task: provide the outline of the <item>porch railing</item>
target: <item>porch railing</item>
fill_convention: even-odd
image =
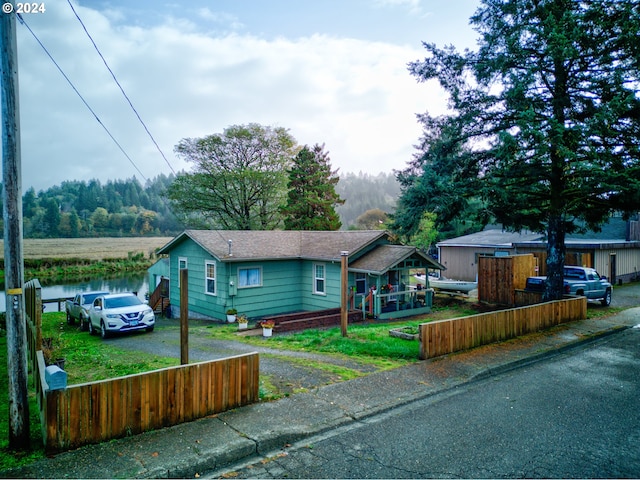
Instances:
[[[427,307],[432,307],[433,289],[427,289],[419,290],[411,289],[384,293],[378,293],[370,292],[366,294],[355,294],[356,304],[362,311],[363,317],[370,316],[377,318],[383,313],[404,311]]]

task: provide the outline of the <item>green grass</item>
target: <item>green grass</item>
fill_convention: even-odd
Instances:
[[[37,460],[44,457],[44,450],[41,435],[41,429],[38,410],[35,395],[32,388],[28,398],[30,418],[29,417],[30,439],[31,451],[23,452],[17,452],[9,449],[9,399],[8,382],[7,359],[7,340],[5,331],[0,330],[0,376],[3,380],[0,383],[0,394],[3,401],[0,401],[0,470],[16,467],[25,464],[32,463]],[[29,388],[33,385],[29,377]]]
[[[65,370],[67,374],[68,384],[76,384],[89,382],[159,369],[180,364],[179,359],[166,357],[162,357],[147,353],[143,355],[129,350],[120,349],[104,341],[98,336],[93,336],[79,330],[77,324],[68,326],[64,312],[43,313],[42,326],[42,338],[52,337],[52,346],[51,351],[43,350],[45,357],[49,357],[52,362],[61,357],[65,359]]]
[[[180,364],[179,359],[162,357],[119,349],[106,343],[98,336],[91,336],[86,332],[79,331],[77,325],[67,325],[64,312],[43,313],[42,324],[43,339],[50,336],[52,347],[46,354],[52,359],[65,358],[65,370],[68,376],[68,384],[78,384],[153,370]],[[6,401],[0,401],[0,471],[31,463],[45,456],[42,441],[40,419],[31,375],[28,379],[31,447],[31,452],[16,452],[9,449],[8,442],[9,433],[7,352],[6,335],[4,331],[0,331],[0,396]]]
[[[400,325],[417,325],[429,320],[425,319],[414,319],[400,323],[383,322],[348,326],[348,337],[342,337],[340,327],[321,329],[310,329],[305,331],[279,335],[274,336],[266,340],[261,337],[243,336],[236,336],[234,327],[212,327],[207,330],[209,337],[220,339],[231,339],[251,344],[286,350],[301,351],[348,357],[364,364],[374,365],[379,371],[398,367],[418,360],[419,346],[417,342],[413,342],[389,336],[389,330]]]

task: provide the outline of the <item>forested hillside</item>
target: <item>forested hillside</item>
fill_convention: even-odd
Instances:
[[[103,184],[99,180],[83,181],[65,181],[61,185],[37,192],[31,187],[23,195],[24,238],[70,238],[120,236],[174,236],[186,228],[170,210],[171,205],[166,198],[166,190],[174,180],[174,176],[160,175],[143,185],[135,178],[124,180],[110,180]],[[379,209],[389,213],[393,212],[400,188],[392,173],[376,175],[347,173],[342,176],[336,187],[336,191],[346,202],[335,209],[340,215],[343,229],[355,228],[357,218],[368,210]]]
[[[103,185],[99,180],[83,181],[67,181],[59,185],[37,193],[31,187],[23,195],[24,238],[32,238],[126,236],[160,235],[171,236],[181,231],[182,227],[170,210],[169,205],[164,198],[165,189],[173,180],[173,176],[160,175],[143,186],[134,178],[123,180],[108,181]]]
[[[382,173],[375,175],[359,172],[358,174],[352,173],[340,174],[340,180],[336,187],[336,192],[346,202],[336,208],[342,222],[342,228],[346,229],[355,227],[359,216],[370,210],[378,209],[388,213],[394,213],[397,199],[400,194],[400,186],[393,173]]]

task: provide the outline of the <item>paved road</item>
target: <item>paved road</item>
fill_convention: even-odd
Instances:
[[[286,449],[279,455],[255,464],[223,472],[211,472],[207,477],[244,478],[515,478],[636,478],[640,477],[640,343],[640,327],[607,338],[587,347],[463,387],[457,390],[398,409],[355,426],[336,430],[327,435]]]

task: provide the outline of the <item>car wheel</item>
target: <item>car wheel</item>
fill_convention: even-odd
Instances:
[[[80,322],[80,327],[81,331],[86,331],[88,328],[88,323],[89,323],[87,318],[81,317]]]
[[[612,291],[608,289],[604,297],[601,301],[601,304],[604,306],[608,306],[611,304],[612,298]]]
[[[154,331],[154,326],[150,326],[152,327],[147,327],[146,330],[146,332],[150,333]]]
[[[94,327],[90,319],[89,318],[88,325],[88,330],[90,335],[95,335],[96,332]]]
[[[69,312],[67,312],[66,317],[67,323],[68,325],[72,325],[74,324],[74,320],[72,316],[71,316]]]
[[[104,323],[105,322],[101,322],[100,327],[100,332],[102,339],[104,339],[108,338],[109,334]]]

